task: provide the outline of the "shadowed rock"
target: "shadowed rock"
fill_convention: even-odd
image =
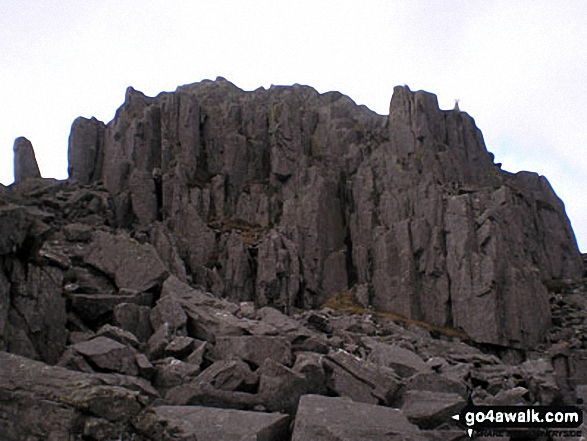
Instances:
[[[9,440],[34,439],[68,439],[70,435],[83,433],[85,424],[91,421],[105,423],[110,422],[127,423],[157,396],[157,392],[146,382],[130,377],[112,374],[86,374],[48,365],[8,353],[0,352],[0,423],[3,439]],[[117,435],[128,434],[133,431],[121,423]]]
[[[224,440],[228,441],[247,440],[280,441],[287,439],[289,422],[290,418],[286,415],[223,409],[219,409],[194,406],[161,406],[153,409],[152,414],[144,416],[139,423],[139,427],[145,436],[157,436],[157,439],[174,439],[190,441],[213,441]],[[165,432],[169,438],[163,437]],[[202,424],[203,420],[207,424]]]
[[[18,183],[30,178],[40,178],[41,176],[32,145],[30,141],[24,137],[20,137],[15,140],[13,151],[14,149],[14,172],[15,182]]]
[[[78,117],[72,125],[69,140],[68,160],[69,164],[68,170],[69,174],[69,178],[77,181],[81,184],[87,184],[100,177],[102,172],[103,149],[105,124],[95,118],[89,119]]]
[[[398,441],[423,441],[427,439],[417,427],[411,424],[399,410],[362,403],[357,403],[341,398],[324,397],[315,395],[306,395],[301,398],[295,421],[292,441],[303,441],[307,440],[322,441],[338,440],[343,441],[352,441],[362,439],[377,441],[391,440]]]

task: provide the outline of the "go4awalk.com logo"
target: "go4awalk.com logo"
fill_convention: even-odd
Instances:
[[[556,432],[554,436],[581,436],[579,428],[583,421],[582,409],[572,406],[483,406],[467,405],[460,413],[451,417],[464,425],[469,437],[477,432],[495,434],[512,431],[518,432],[523,430]]]

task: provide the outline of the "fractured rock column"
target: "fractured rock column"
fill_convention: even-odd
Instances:
[[[68,157],[69,165],[68,170],[70,179],[76,180],[81,184],[87,184],[95,180],[101,179],[104,138],[105,127],[104,123],[95,118],[89,119],[78,117],[72,125],[71,132],[69,139],[69,146]]]
[[[15,140],[13,151],[14,149],[14,171],[15,181],[17,183],[29,178],[40,178],[41,176],[32,145],[30,141],[24,137],[20,137]]]

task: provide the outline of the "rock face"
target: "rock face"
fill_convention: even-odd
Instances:
[[[15,140],[14,147],[14,170],[15,182],[20,182],[29,178],[37,178],[41,177],[33,148],[31,142],[27,139],[23,137],[20,137]]]
[[[439,111],[434,95],[396,88],[389,117],[377,115],[337,93],[322,94],[300,85],[245,93],[223,79],[186,86],[151,99],[130,88],[115,119],[107,126],[94,119],[76,119],[70,139],[70,179],[66,181],[40,178],[33,173],[20,173],[15,185],[0,188],[0,431],[2,440],[124,440],[145,441],[340,439],[455,440],[468,436],[451,417],[470,400],[479,405],[569,405],[584,397],[587,384],[587,282],[584,269],[563,207],[544,178],[530,173],[507,174],[495,166],[471,117],[459,111]]]
[[[316,307],[334,294],[362,285],[368,304],[381,311],[389,311],[437,325],[463,328],[475,341],[506,346],[528,347],[542,340],[550,323],[548,297],[541,280],[580,276],[583,270],[575,239],[562,205],[545,178],[529,172],[510,174],[495,165],[471,116],[458,110],[441,111],[434,95],[401,87],[395,88],[388,117],[378,115],[338,93],[319,94],[312,88],[298,85],[245,92],[221,78],[181,87],[152,99],[131,88],[112,122],[105,126],[95,120],[76,119],[69,144],[73,176],[83,182],[102,181],[112,196],[118,226],[141,228],[158,220],[167,224],[194,282],[234,301],[254,301],[258,306],[271,305],[287,312],[293,307]]]

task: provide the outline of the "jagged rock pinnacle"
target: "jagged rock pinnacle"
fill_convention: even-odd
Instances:
[[[13,151],[14,149],[14,171],[15,181],[17,183],[29,178],[40,178],[41,176],[32,145],[30,141],[24,137],[20,137],[15,140]]]

